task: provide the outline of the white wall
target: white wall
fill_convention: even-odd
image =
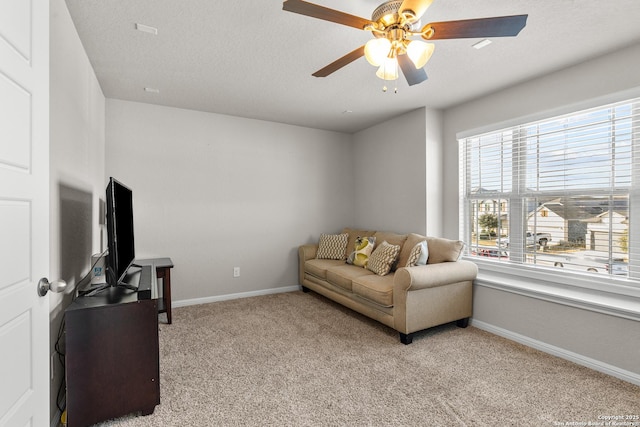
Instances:
[[[444,148],[443,123],[443,115],[442,111],[430,110],[425,110],[425,119],[426,133],[424,142],[426,145],[426,172],[424,176],[426,180],[425,186],[426,198],[426,209],[424,215],[426,219],[426,229],[424,235],[442,237],[444,232],[444,218],[455,213],[442,210],[445,185],[443,179],[444,174],[443,165]]]
[[[445,111],[444,118],[444,213],[458,213],[458,148],[456,133],[497,129],[516,121],[529,121],[629,98],[640,95],[640,43],[630,47],[518,85]],[[577,355],[602,367],[621,370],[640,381],[640,322],[533,298],[502,289],[494,289],[489,279],[477,282],[474,291],[474,321],[514,339],[530,339],[542,347],[551,346],[567,356]],[[458,237],[458,215],[447,214],[444,221],[445,237]],[[481,267],[480,276],[485,273]]]
[[[413,232],[423,234],[440,235],[442,231],[442,212],[440,208],[442,191],[442,150],[442,115],[438,111],[421,108],[356,133],[353,138],[354,154],[354,179],[352,185],[355,191],[354,197],[355,219],[353,226],[375,230],[394,231],[400,233]]]
[[[176,266],[172,272],[172,299],[176,302],[242,293],[256,292],[297,285],[297,248],[300,244],[317,241],[321,232],[336,232],[353,221],[352,152],[350,135],[222,115],[108,99],[106,108],[107,128],[106,176],[113,176],[133,189],[134,197],[134,214],[137,257],[169,256]],[[240,278],[232,278],[235,266],[242,268]]]
[[[99,251],[100,231],[98,216],[98,198],[104,193],[105,99],[72,22],[64,0],[52,0],[50,11],[50,207],[50,279],[62,278],[68,282],[69,288],[65,294],[50,294],[50,341],[52,354],[64,310],[70,302],[73,288],[89,270],[91,253]],[[55,400],[63,376],[62,367],[57,361],[54,370],[55,375],[51,385],[51,417],[57,416]]]
[[[105,139],[105,99],[72,22],[64,0],[54,0],[51,9],[51,35],[50,82],[51,116],[50,120],[51,206],[51,276],[57,278],[65,259],[66,251],[70,251],[74,248],[60,248],[60,242],[62,238],[60,213],[61,207],[61,191],[68,193],[73,199],[75,189],[82,200],[82,193],[88,193],[91,197],[91,216],[85,224],[77,224],[76,234],[88,234],[91,244],[90,250],[96,251],[100,250],[100,228],[98,224],[98,198],[103,198],[106,184],[104,179]],[[86,267],[83,271],[77,271],[75,276],[62,278],[71,280],[73,285],[87,269],[90,259],[88,254],[80,264]],[[52,307],[56,306],[60,299],[54,294],[50,299]]]

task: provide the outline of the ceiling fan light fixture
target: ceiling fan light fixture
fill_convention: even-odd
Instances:
[[[433,54],[435,49],[435,44],[423,42],[418,40],[410,41],[406,49],[407,54],[417,69],[424,67],[429,60]]]
[[[364,53],[365,57],[370,64],[374,66],[380,66],[385,60],[389,54],[391,47],[391,42],[386,38],[375,38],[370,40],[365,44]]]
[[[435,45],[411,39],[418,36],[427,41],[451,39],[477,39],[485,37],[516,37],[526,25],[528,14],[435,22],[429,23],[420,29],[422,16],[434,0],[386,0],[372,12],[371,20],[315,4],[307,0],[283,0],[283,10],[371,32],[375,38],[312,74],[316,77],[325,77],[365,55],[368,62],[378,68],[376,75],[385,80],[397,80],[400,68],[410,87],[426,81],[427,77],[424,67],[434,52]]]
[[[397,80],[399,75],[398,72],[398,63],[396,57],[386,57],[383,62],[378,69],[376,73],[376,76],[384,80]]]

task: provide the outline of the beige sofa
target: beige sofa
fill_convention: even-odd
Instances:
[[[464,246],[463,242],[411,234],[403,234],[346,228],[341,234],[347,234],[348,238],[344,253],[337,259],[317,258],[319,243],[299,246],[299,280],[304,292],[312,290],[345,306],[399,331],[401,343],[408,344],[412,342],[414,332],[454,321],[461,327],[466,327],[472,312],[472,284],[477,274],[477,266],[472,262],[458,259]],[[376,238],[374,250],[385,241],[391,245],[400,245],[400,251],[391,272],[385,275],[377,274],[365,267],[347,264],[346,260],[353,249],[358,236],[372,236]],[[428,257],[426,265],[406,266],[413,248],[422,241],[427,241]]]

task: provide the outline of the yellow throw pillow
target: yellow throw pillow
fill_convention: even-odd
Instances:
[[[355,241],[354,250],[349,256],[347,263],[362,267],[366,267],[369,257],[373,250],[375,243],[375,237],[362,237],[358,236]]]

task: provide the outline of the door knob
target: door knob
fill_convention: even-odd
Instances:
[[[67,285],[66,281],[62,280],[56,280],[51,282],[46,278],[41,278],[38,284],[38,294],[41,296],[45,296],[49,290],[57,293],[62,292],[66,289]]]

